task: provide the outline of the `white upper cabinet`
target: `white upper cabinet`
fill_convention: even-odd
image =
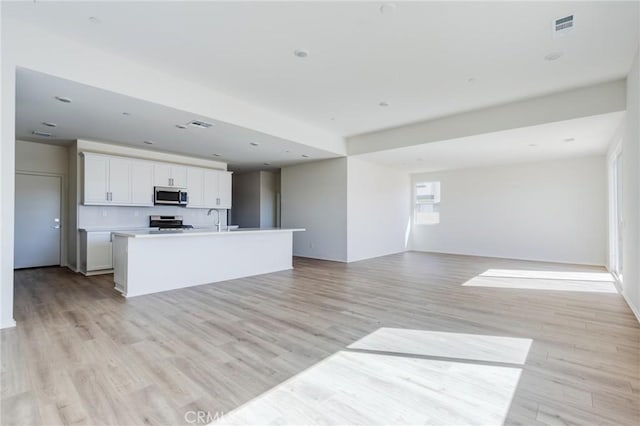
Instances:
[[[131,163],[131,201],[133,205],[148,206],[153,206],[153,178],[154,172],[153,167],[153,163],[145,161],[139,161],[133,160]]]
[[[187,188],[187,166],[180,166],[172,165],[171,168],[172,186],[180,188]]]
[[[218,208],[226,209],[230,209],[232,205],[232,172],[223,171],[218,172],[219,176],[218,183],[218,196],[219,200],[218,204]]]
[[[165,163],[155,163],[154,168],[154,186],[156,186],[186,188],[187,184],[187,167],[185,166],[174,165]]]
[[[122,205],[126,205],[131,204],[131,169],[131,160],[126,158],[114,157],[96,154],[90,154],[84,153],[84,176],[83,203],[89,205],[93,204],[100,205],[107,205],[111,204]]]
[[[204,199],[204,179],[205,169],[190,167],[187,170],[187,182],[186,186],[188,194],[188,202],[187,207],[192,208],[202,208],[206,206]]]
[[[82,153],[84,159],[83,204],[92,205],[153,206],[154,186],[186,188],[189,196],[188,207],[199,208],[212,208],[227,209],[231,208],[231,173],[225,171],[177,165],[102,154]]]
[[[205,193],[204,197],[205,203],[205,207],[223,209],[231,209],[231,172],[215,170],[205,170],[204,177],[204,189]]]
[[[83,200],[84,204],[101,204],[108,203],[109,197],[108,175],[109,173],[109,157],[84,154],[84,196]]]
[[[131,160],[124,158],[111,157],[109,160],[109,184],[110,202],[114,204],[131,204]]]

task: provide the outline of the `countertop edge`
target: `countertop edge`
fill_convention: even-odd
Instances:
[[[297,232],[306,231],[305,228],[279,228],[275,229],[236,230],[228,231],[214,231],[192,232],[160,233],[140,233],[120,231],[111,232],[113,236],[132,238],[166,238],[187,237],[210,236],[246,235],[249,234],[274,233],[289,232]]]

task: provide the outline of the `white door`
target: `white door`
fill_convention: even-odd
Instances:
[[[15,207],[14,268],[21,268],[60,265],[61,227],[61,177],[21,174],[16,174],[15,189]]]

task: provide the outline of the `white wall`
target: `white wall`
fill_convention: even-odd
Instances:
[[[604,156],[566,160],[412,175],[412,182],[425,181],[441,181],[440,223],[435,225],[414,225],[411,234],[411,248],[415,250],[583,264],[604,265],[606,260],[607,232],[607,188],[606,161]]]
[[[623,164],[623,216],[624,222],[623,235],[623,294],[640,321],[640,124],[640,86],[639,81],[640,71],[639,62],[640,50],[636,54],[632,68],[627,79],[627,111],[625,129],[622,146]]]
[[[408,242],[410,221],[410,181],[408,173],[401,172],[356,158],[348,157],[348,262],[406,251]]]
[[[283,228],[306,228],[305,232],[294,232],[294,255],[298,256],[340,261],[347,261],[347,160],[345,157],[286,167],[281,170],[281,212]]]
[[[18,140],[16,141],[15,162],[16,171],[23,171],[43,173],[48,173],[64,175],[68,175],[68,147],[43,143],[38,143]]]

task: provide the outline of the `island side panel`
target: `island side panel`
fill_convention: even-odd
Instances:
[[[115,289],[126,295],[127,293],[128,258],[128,242],[131,238],[115,235],[112,234],[112,245],[114,277]]]
[[[292,268],[292,231],[245,234],[232,232],[213,235],[158,238],[128,238],[127,281],[125,296],[129,297],[233,279],[285,270]]]

